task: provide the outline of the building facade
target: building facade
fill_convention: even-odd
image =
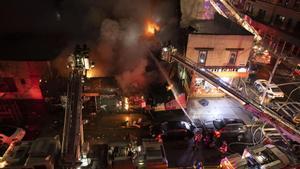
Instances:
[[[239,10],[245,14],[245,19],[257,30],[263,38],[264,46],[270,51],[278,55],[292,57],[300,59],[300,0],[245,0],[239,1],[235,0],[231,0],[231,3],[236,6]]]
[[[254,36],[237,25],[227,20],[221,16],[216,15],[214,20],[210,21],[200,22],[195,23],[194,26],[195,30],[188,35],[188,38],[185,56],[193,62],[198,64],[199,67],[202,67],[212,72],[218,76],[224,81],[236,86],[240,78],[248,78],[248,61],[253,44],[253,40]],[[200,97],[201,96],[223,96],[224,94],[197,75],[191,72],[192,75],[190,87],[190,96]]]
[[[24,118],[30,119],[34,116],[39,116],[45,111],[44,106],[44,102],[42,94],[40,87],[40,81],[44,72],[47,71],[47,62],[41,61],[31,62],[33,61],[1,61],[0,64],[0,121],[11,121],[15,124],[20,124],[28,121]]]

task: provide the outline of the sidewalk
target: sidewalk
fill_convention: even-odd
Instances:
[[[188,112],[189,116],[193,119],[199,119],[203,121],[209,121],[217,119],[228,118],[239,118],[243,120],[246,124],[250,124],[253,116],[244,110],[244,109],[241,104],[231,98],[225,97],[223,98],[209,98],[205,99],[210,103],[206,106],[203,106],[198,102],[202,99],[190,99],[188,102]]]

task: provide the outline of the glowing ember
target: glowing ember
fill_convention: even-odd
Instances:
[[[147,21],[146,23],[145,34],[148,36],[153,36],[156,32],[160,30],[160,28],[156,23],[151,21]]]

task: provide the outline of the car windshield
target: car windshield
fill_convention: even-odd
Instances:
[[[179,129],[185,129],[190,130],[190,126],[191,127],[188,123],[181,121],[179,122],[168,122],[167,124],[167,128],[168,130]]]
[[[277,87],[273,87],[270,89],[274,92],[281,92],[281,89]]]
[[[267,86],[266,83],[262,82],[261,84],[265,87]]]
[[[1,126],[0,127],[0,133],[6,135],[6,136],[10,136],[14,134],[16,130],[16,128],[15,127]]]
[[[225,125],[226,124],[222,121],[220,120],[217,120],[213,121],[213,123],[216,129],[218,130],[224,127]]]

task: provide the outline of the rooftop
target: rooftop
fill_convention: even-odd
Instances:
[[[116,92],[119,88],[119,86],[115,78],[113,77],[98,77],[96,78],[90,78],[86,80],[84,92],[88,93],[91,92],[100,92],[100,94],[105,94],[112,93]]]
[[[198,34],[217,35],[252,35],[252,34],[239,25],[228,19],[227,19],[220,15],[216,13],[213,20],[196,20],[191,23],[191,27],[193,28],[192,34]]]

